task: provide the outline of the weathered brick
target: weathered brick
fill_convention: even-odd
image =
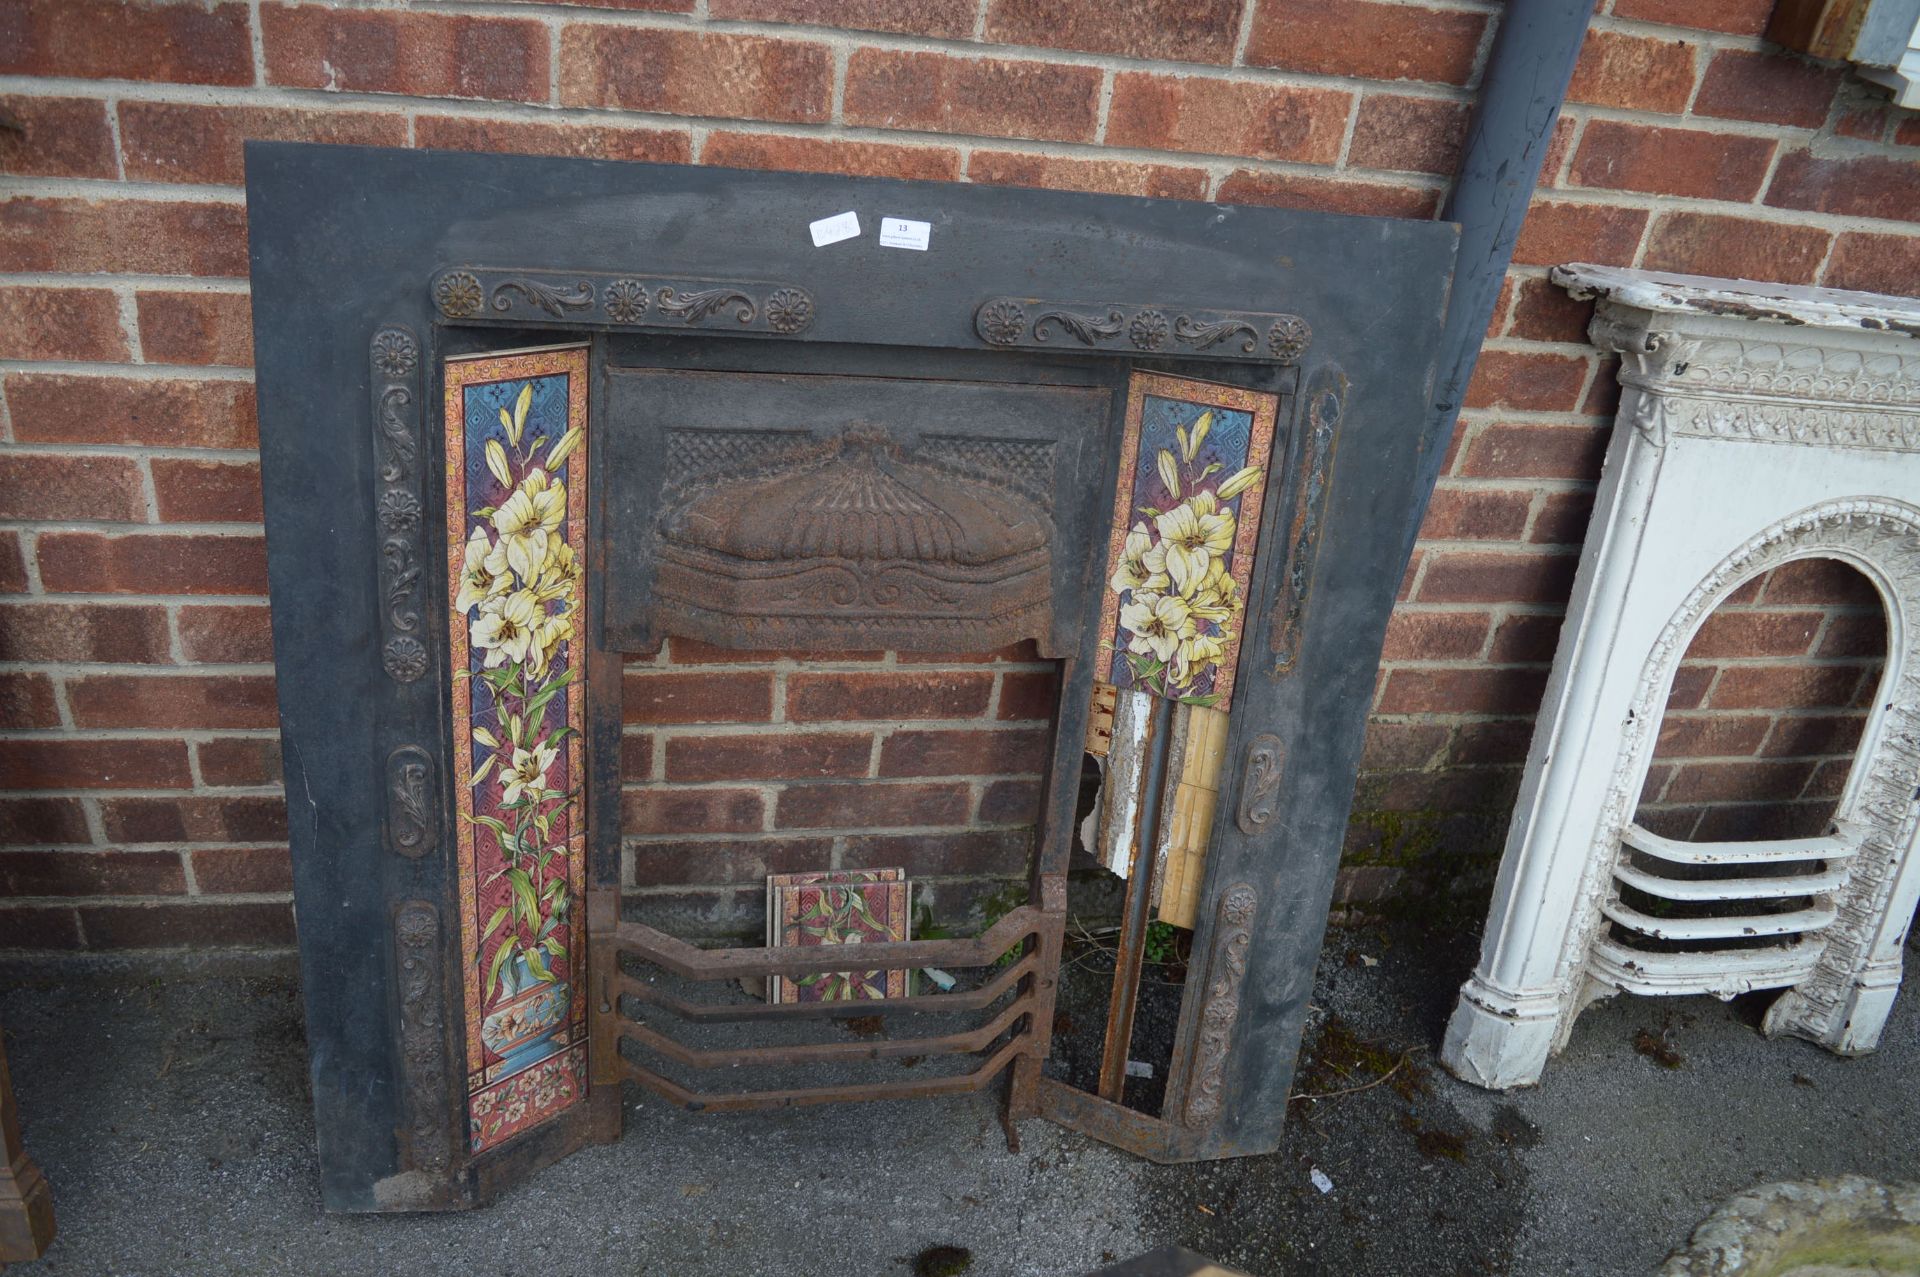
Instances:
[[[85,375],[16,373],[5,375],[4,388],[15,438],[23,442],[58,444],[135,444],[163,447],[249,448],[257,444],[254,386],[231,380],[145,379]]]
[[[0,109],[19,127],[0,132],[0,175],[115,179],[120,174],[105,103],[95,99],[0,95]]]
[[[1734,762],[1691,762],[1677,768],[1663,795],[1663,801],[1670,803],[1753,802],[1795,798],[1799,795],[1812,774],[1813,764],[1803,761],[1786,762],[1753,760]]]
[[[1798,58],[1725,48],[1715,54],[1692,108],[1692,114],[1817,129],[1825,122],[1832,100],[1843,80],[1843,72]]]
[[[1751,716],[1773,724],[1759,753],[1776,757],[1798,757],[1840,755],[1851,755],[1863,734],[1866,718],[1864,714],[1782,714],[1777,717]],[[1720,715],[1717,720],[1730,721],[1730,716]]]
[[[842,110],[848,125],[1062,141],[1092,141],[1095,131],[1102,78],[1099,68],[993,58],[961,58],[933,52],[862,48],[850,55]]]
[[[1435,612],[1413,611],[1402,608],[1390,616],[1382,658],[1386,661],[1450,661],[1477,658],[1486,643],[1491,621],[1490,614],[1483,612]]]
[[[1776,145],[1772,139],[1721,134],[1679,128],[1657,127],[1607,120],[1588,121],[1572,166],[1572,181],[1578,186],[1744,202],[1759,193]],[[1781,189],[1778,176],[1773,188]]]
[[[1746,35],[1759,35],[1766,27],[1776,0],[1615,0],[1612,10],[1615,17]]]
[[[81,906],[78,910],[90,949],[181,948],[289,948],[296,942],[291,906],[286,903],[252,902],[179,903]]]
[[[976,0],[709,0],[708,17],[717,19],[793,23],[956,39],[971,38],[976,14]]]
[[[284,841],[287,835],[286,805],[279,795],[159,798],[112,798],[102,800],[100,806],[107,837],[115,843],[251,843]]]
[[[1792,561],[1770,571],[1765,578],[1764,599],[1769,605],[1786,603],[1842,605],[1878,611],[1880,605],[1879,597],[1869,580],[1855,568],[1836,559],[1812,558]]]
[[[1489,656],[1491,662],[1497,664],[1546,664],[1554,658],[1564,620],[1562,614],[1521,613],[1510,615],[1500,623],[1495,633]]]
[[[798,652],[745,649],[723,647],[676,635],[668,642],[669,665],[738,664],[757,665],[786,660],[811,663],[832,662],[839,663],[881,660],[885,652],[860,653],[833,651]]]
[[[254,76],[247,4],[241,3],[157,3],[152,0],[0,0],[0,74],[251,86]]]
[[[1330,165],[1338,159],[1353,97],[1344,91],[1236,81],[1221,78],[1124,72],[1115,75],[1106,138],[1109,145],[1227,155]]]
[[[1524,762],[1534,733],[1534,722],[1530,719],[1509,719],[1465,723],[1458,729],[1447,755],[1448,764],[1454,766],[1516,766]]]
[[[1772,801],[1761,804],[1724,804],[1705,807],[1692,836],[1695,840],[1706,842],[1805,838],[1821,836],[1829,830],[1834,803],[1822,800],[1809,802]]]
[[[1887,108],[1854,105],[1842,108],[1834,118],[1833,131],[1836,136],[1854,138],[1878,143],[1884,139],[1891,116]]]
[[[1765,714],[1721,714],[1703,715],[1669,714],[1662,717],[1655,754],[1661,758],[1710,757],[1740,757],[1754,754],[1767,735],[1773,720]]]
[[[954,826],[966,824],[971,795],[963,783],[854,782],[795,784],[784,787],[777,800],[775,822],[781,829],[824,828],[851,829]]]
[[[1003,721],[1040,721],[1053,719],[1059,696],[1059,676],[1056,670],[1007,672],[1002,678],[996,717]]]
[[[86,845],[92,841],[84,808],[77,798],[0,798],[0,846]]]
[[[655,741],[652,733],[644,729],[636,729],[624,733],[621,740],[621,763],[620,770],[622,781],[644,781],[652,778],[652,769]]]
[[[1863,615],[1836,615],[1832,617],[1817,649],[1817,655],[1824,658],[1884,656],[1887,643],[1887,624],[1883,614],[1877,612]]]
[[[143,357],[148,363],[250,367],[253,361],[250,301],[248,294],[142,290],[135,296]]]
[[[1719,672],[1719,667],[1711,664],[1683,663],[1677,671],[1665,705],[1668,710],[1698,709],[1703,707],[1712,684]]]
[[[1537,411],[1570,411],[1577,407],[1588,369],[1588,361],[1582,356],[1506,351],[1482,351],[1464,397],[1465,407],[1479,409],[1500,407]]]
[[[0,851],[0,896],[35,897],[79,897],[109,895],[178,895],[186,892],[186,881],[179,854],[172,852],[86,851],[66,850],[58,851]]]
[[[1696,44],[1642,36],[1611,30],[1590,29],[1586,36],[1567,95],[1569,101],[1620,108],[1677,114],[1685,109],[1694,84]]]
[[[890,735],[883,744],[878,774],[883,777],[926,777],[1037,773],[1047,765],[1051,732],[1040,730],[989,729],[985,730],[899,730]]]
[[[1692,212],[1663,213],[1654,224],[1642,265],[1647,269],[1710,276],[1741,278],[1793,284],[1812,284],[1832,236],[1819,228]]]
[[[1378,80],[1409,79],[1461,85],[1472,77],[1487,16],[1482,14],[1358,0],[1259,0],[1245,56],[1248,64]]]
[[[853,176],[881,176],[925,180],[958,180],[961,163],[959,151],[953,147],[900,145],[855,140],[719,131],[710,134],[702,150],[701,163],[714,166],[831,173]]]
[[[1593,495],[1590,491],[1547,493],[1535,518],[1528,540],[1535,544],[1583,545],[1592,514]]]
[[[848,867],[863,868],[902,867],[909,879],[962,874],[1018,875],[1024,872],[1032,846],[1032,831],[1017,829],[975,829],[962,832],[867,835],[848,835],[842,862]]]
[[[773,682],[771,673],[723,672],[702,671],[698,673],[660,672],[637,673],[629,669],[623,681],[623,721],[631,723],[668,724],[739,722],[765,722],[772,717]]]
[[[1462,102],[1376,93],[1368,93],[1361,100],[1348,154],[1348,165],[1357,168],[1371,168],[1450,175],[1456,172],[1467,123],[1468,107]]]
[[[12,905],[0,899],[0,949],[31,950],[76,950],[83,947],[79,933],[76,911],[70,907],[57,907]]]
[[[269,610],[262,605],[187,605],[179,608],[178,625],[182,654],[187,661],[198,663],[270,663],[273,658]]]
[[[246,276],[248,265],[244,207],[234,203],[132,199],[101,200],[18,197],[0,203],[0,270],[232,276]]]
[[[974,149],[968,160],[968,180],[979,183],[1181,199],[1200,199],[1204,194],[1209,176],[1202,169],[1171,165]]]
[[[686,163],[691,159],[691,135],[687,130],[513,120],[493,120],[462,116],[431,115],[417,117],[414,126],[414,145],[429,149],[550,155],[643,162]]]
[[[548,0],[548,3],[614,10],[651,11],[681,13],[693,13],[696,0]]]
[[[1518,540],[1524,531],[1531,508],[1532,493],[1523,489],[1449,488],[1434,491],[1422,527],[1420,537],[1427,540]]]
[[[1605,428],[1571,425],[1492,423],[1477,431],[1458,469],[1463,475],[1481,478],[1566,479],[1595,479],[1599,473],[1611,430]]]
[[[25,592],[27,585],[27,578],[20,538],[18,532],[0,532],[0,594],[17,594]]]
[[[994,43],[1045,46],[1146,59],[1226,64],[1232,60],[1243,5],[1254,0],[1136,0],[1121,6],[1097,0],[991,0],[986,14],[985,38]]]
[[[1721,608],[1712,613],[1698,631],[1685,652],[1688,659],[1786,657],[1805,655],[1826,617],[1818,611],[1740,611]]]
[[[1421,602],[1520,602],[1563,603],[1569,595],[1576,561],[1573,555],[1549,553],[1523,553],[1503,554],[1461,551],[1428,554],[1418,596]]]
[[[673,738],[666,743],[665,776],[668,781],[770,780],[861,777],[867,775],[873,740],[867,733],[810,733],[806,734],[763,734]]]
[[[681,30],[570,25],[562,32],[560,99],[565,106],[612,107],[686,115],[715,116],[789,122],[819,122],[828,118],[834,66],[829,48],[818,42]]]
[[[13,729],[34,729],[55,728],[61,725],[59,710],[55,704],[51,680],[45,674],[24,672],[0,672],[0,722]]]
[[[1438,190],[1380,182],[1347,181],[1241,169],[1225,178],[1216,197],[1221,203],[1266,205],[1362,215],[1428,219],[1437,213],[1440,197]]]
[[[1431,763],[1448,742],[1451,733],[1447,727],[1430,723],[1405,723],[1374,720],[1367,725],[1361,765],[1362,772],[1395,769],[1420,769]]]
[[[1548,279],[1531,278],[1519,280],[1516,298],[1506,332],[1509,336],[1543,342],[1584,343],[1594,310],[1594,301],[1576,299]]]
[[[1821,283],[1828,287],[1920,297],[1920,237],[1844,231],[1839,234],[1830,254]]]
[[[159,517],[166,522],[259,522],[262,517],[260,476],[258,463],[192,460],[176,458],[155,458],[150,462]]]
[[[1418,714],[1534,714],[1538,709],[1546,678],[1545,670],[1471,667],[1456,669],[1396,669],[1390,672],[1379,706],[1381,713]]]
[[[894,721],[912,719],[973,718],[986,712],[994,676],[984,671],[888,673],[797,673],[789,676],[787,688],[787,718],[796,721],[855,720]]]
[[[293,886],[290,854],[286,847],[219,847],[196,849],[189,856],[196,887],[201,894],[277,894],[291,891]]]
[[[1588,204],[1543,201],[1537,199],[1529,206],[1513,257],[1517,264],[1546,266],[1578,261],[1609,265],[1628,265],[1632,260],[1649,216],[1645,210]]]
[[[76,725],[83,728],[166,728],[171,729],[264,728],[278,725],[273,681],[270,677],[233,675],[213,676],[162,675],[144,676],[96,675],[68,680],[67,692]]]
[[[627,789],[622,798],[622,830],[634,834],[681,834],[753,832],[763,828],[763,804],[760,792],[752,789],[689,789],[647,787]]]
[[[244,179],[243,145],[246,140],[296,141],[402,147],[406,142],[406,120],[396,113],[257,107],[210,106],[192,103],[156,102],[122,102],[119,107],[122,155],[129,180],[240,185]]]
[[[265,595],[266,589],[264,541],[259,536],[169,535],[141,534],[113,537],[87,532],[42,533],[37,545],[41,578],[48,591],[56,593],[191,594]]]
[[[549,39],[545,26],[535,21],[439,13],[347,10],[327,6],[262,4],[260,15],[268,81],[273,84],[314,89],[545,102],[549,95]]]
[[[748,838],[647,840],[628,843],[632,883],[641,886],[701,884],[763,884],[768,874],[795,872],[824,868],[828,864],[834,841],[830,838],[785,838],[768,836]]]
[[[146,521],[144,486],[137,464],[128,457],[61,454],[40,454],[11,451],[0,453],[0,518],[23,520],[61,520]]]
[[[1812,666],[1799,664],[1724,668],[1712,690],[1710,704],[1714,709],[1741,709],[1762,708],[1793,709],[1847,706],[1863,679],[1861,666]]]
[[[0,359],[112,361],[128,359],[128,348],[119,320],[118,298],[106,289],[18,286],[0,288]]]
[[[1793,150],[1782,156],[1764,200],[1770,206],[1851,216],[1920,221],[1920,162],[1872,155],[1830,159],[1815,157],[1805,150]]]
[[[1039,781],[1031,779],[996,780],[988,785],[982,794],[977,815],[978,821],[985,824],[1030,826],[1037,824],[1040,816],[1041,788]]]
[[[261,786],[279,783],[283,775],[278,737],[229,737],[197,742],[194,747],[202,779],[207,786],[222,787]]]
[[[185,744],[178,740],[104,740],[51,738],[0,740],[0,790],[136,788],[187,789],[192,783]]]

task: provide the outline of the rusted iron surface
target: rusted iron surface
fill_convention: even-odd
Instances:
[[[693,1090],[622,1057],[620,1064],[622,1075],[675,1104],[690,1110],[715,1112],[794,1107],[837,1102],[928,1098],[979,1091],[994,1082],[1026,1049],[1017,1037],[1000,1047],[982,1065],[968,1073],[941,1077],[922,1077],[900,1082],[853,1086],[831,1086],[751,1092],[710,1093]]]

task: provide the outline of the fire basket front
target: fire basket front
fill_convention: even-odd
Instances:
[[[270,566],[308,1019],[326,1201],[337,1210],[438,1209],[470,1205],[587,1142],[618,1137],[625,1082],[692,1109],[722,1110],[949,1094],[1005,1083],[1007,1126],[1042,1115],[1161,1161],[1260,1153],[1276,1146],[1347,811],[1374,668],[1408,539],[1454,238],[1444,225],[962,186],[347,148],[252,145],[248,181]],[[633,851],[682,832],[650,772],[623,788],[622,747],[676,717],[624,720],[623,671],[644,681],[714,650],[775,660],[781,686],[848,666],[893,671],[942,653],[999,688],[1007,651],[1058,684],[1021,886],[986,909],[934,851],[895,865],[855,835],[889,802],[886,745],[906,724],[852,715],[872,750],[805,791],[815,850],[768,869],[763,921],[757,881],[689,911],[671,865]],[[927,249],[903,250],[863,237],[814,248],[807,223],[845,210],[927,222]],[[1136,1020],[1153,929],[1174,935],[1185,977]],[[1102,954],[1096,990],[1061,983],[1067,949]],[[983,787],[954,784],[950,820],[979,819]],[[784,700],[751,732],[778,753]],[[769,812],[802,796],[772,782]]]

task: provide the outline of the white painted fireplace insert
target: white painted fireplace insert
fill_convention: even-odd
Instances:
[[[1589,333],[1597,347],[1621,355],[1622,403],[1500,868],[1478,968],[1463,988],[1445,1038],[1443,1061],[1461,1079],[1496,1089],[1535,1083],[1585,1005],[1618,992],[1657,995],[1784,989],[1764,1019],[1767,1033],[1799,1035],[1846,1054],[1872,1050],[1900,985],[1902,947],[1920,892],[1915,846],[1920,749],[1920,301],[1577,265],[1554,269],[1554,282],[1599,302]],[[1789,560],[1822,557],[1850,563],[1876,586],[1889,624],[1886,668],[1828,836],[1771,842],[1699,843],[1660,838],[1632,823],[1678,662],[1714,606],[1751,579]]]

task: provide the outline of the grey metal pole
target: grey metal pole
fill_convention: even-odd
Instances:
[[[1475,366],[1590,20],[1595,0],[1510,0],[1501,16],[1472,115],[1461,164],[1441,219],[1460,223],[1461,233],[1455,275],[1437,369],[1433,411],[1421,459],[1421,482],[1416,488],[1422,516],[1448,448],[1463,395]],[[1406,548],[1410,555],[1421,519],[1414,519]]]

